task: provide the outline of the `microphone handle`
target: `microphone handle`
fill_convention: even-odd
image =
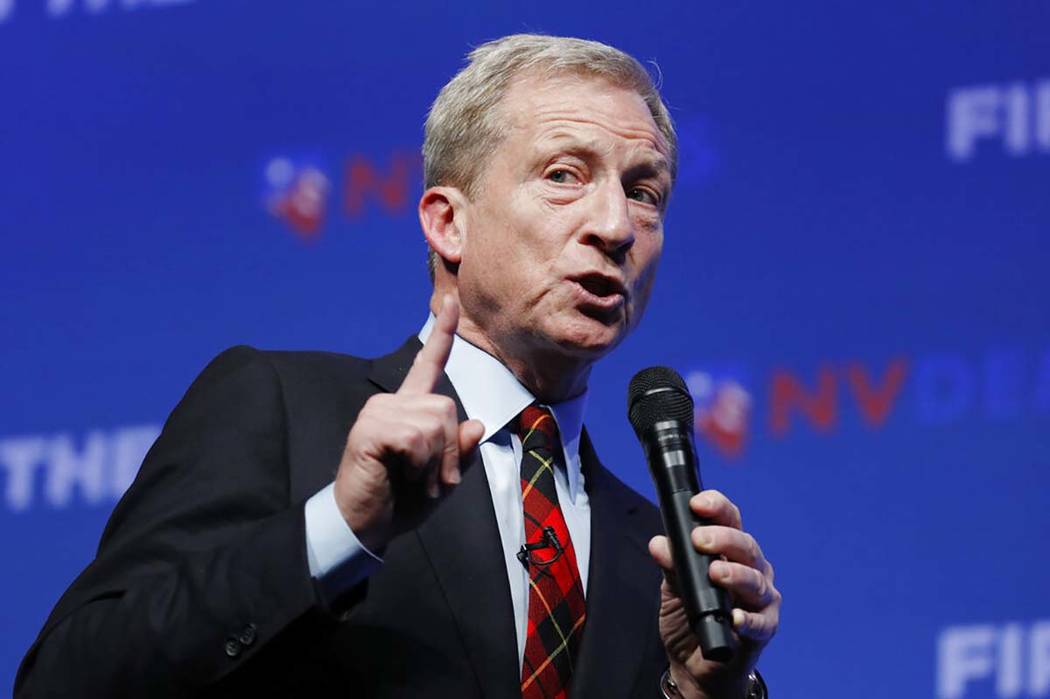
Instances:
[[[736,642],[732,630],[731,609],[728,592],[710,581],[709,566],[716,557],[698,552],[692,544],[691,533],[693,529],[707,523],[694,514],[689,505],[689,499],[701,490],[696,457],[692,439],[692,427],[673,420],[657,422],[642,440],[653,479],[657,489],[664,526],[670,542],[679,593],[682,597],[691,627],[698,638],[705,659],[725,662],[731,659],[736,649]]]

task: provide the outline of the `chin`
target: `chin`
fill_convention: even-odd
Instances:
[[[561,325],[548,335],[563,352],[574,356],[592,359],[600,358],[617,346],[627,334],[621,318],[619,322],[612,324],[579,313],[582,317]]]

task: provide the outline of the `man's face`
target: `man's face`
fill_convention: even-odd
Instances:
[[[465,316],[497,347],[519,353],[559,354],[592,361],[609,351],[637,324],[647,303],[663,241],[662,219],[671,184],[669,149],[640,94],[594,78],[567,76],[550,79],[522,78],[512,86],[499,109],[508,123],[508,134],[480,172],[476,195],[468,207],[457,287]]]

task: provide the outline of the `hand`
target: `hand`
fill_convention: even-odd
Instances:
[[[396,532],[392,526],[396,498],[417,499],[424,491],[431,499],[439,497],[442,487],[451,487],[460,482],[460,459],[478,445],[485,428],[479,420],[468,420],[458,425],[456,407],[452,398],[432,393],[443,372],[450,353],[459,317],[459,307],[455,300],[445,296],[427,341],[418,353],[402,385],[396,393],[374,395],[367,401],[350,431],[335,481],[335,498],[343,517],[363,545],[374,551],[381,550]]]
[[[740,647],[729,664],[704,659],[697,639],[690,628],[684,607],[675,585],[675,577],[669,542],[665,536],[656,536],[649,543],[650,553],[664,571],[659,619],[660,633],[668,655],[671,675],[683,696],[736,699],[744,696],[748,673],[753,669],[762,650],[777,631],[782,594],[774,587],[773,569],[753,537],[742,530],[740,510],[719,491],[706,490],[690,499],[692,512],[709,523],[692,530],[692,543],[698,551],[726,559],[712,561],[709,571],[711,580],[729,592],[732,600],[732,624]]]

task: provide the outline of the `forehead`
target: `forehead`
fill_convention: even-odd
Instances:
[[[669,149],[666,141],[642,96],[635,91],[600,77],[570,74],[545,77],[527,76],[513,81],[501,105],[503,118],[510,129],[510,140],[522,145],[558,140],[566,141],[576,137],[589,142],[604,141],[610,145],[618,144],[655,152],[666,159]]]

